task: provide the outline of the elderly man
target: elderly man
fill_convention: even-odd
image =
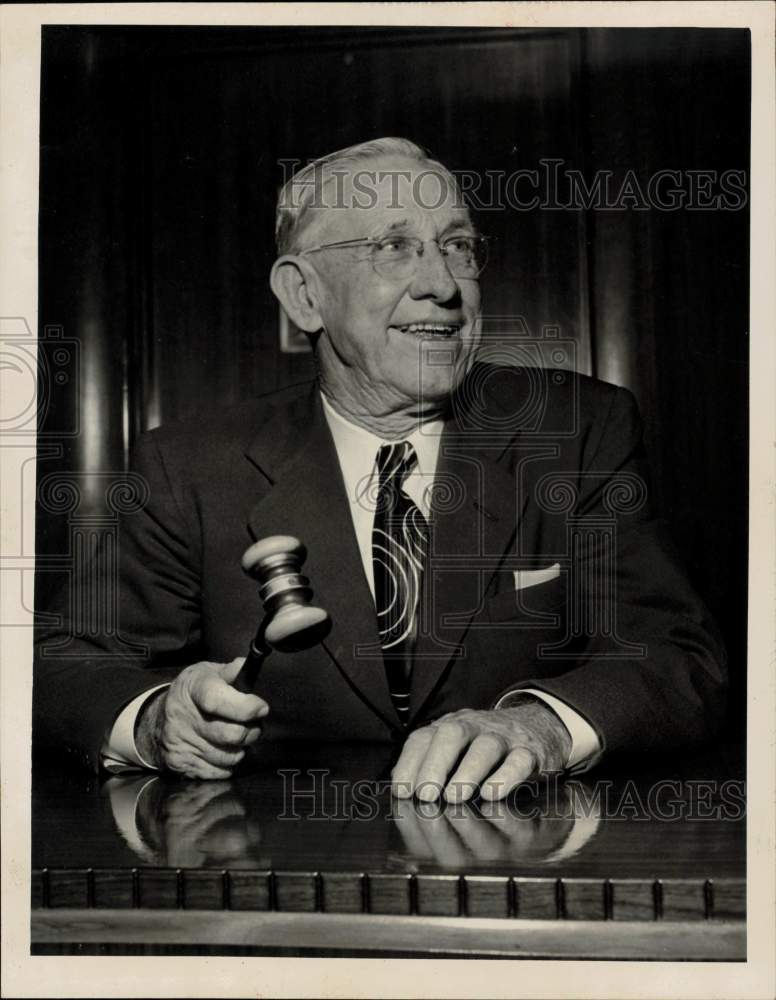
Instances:
[[[148,766],[204,778],[227,778],[251,745],[263,738],[402,742],[392,777],[397,796],[501,799],[519,782],[544,772],[587,767],[609,750],[663,748],[706,738],[721,718],[725,657],[715,629],[680,568],[663,527],[649,515],[638,414],[628,391],[571,373],[477,364],[481,275],[487,241],[477,233],[451,173],[406,139],[380,139],[332,154],[303,169],[281,191],[272,288],[288,315],[313,341],[318,380],[282,391],[197,425],[170,425],[142,437],[135,450],[135,468],[148,482],[150,498],[143,512],[127,517],[120,538],[120,627],[125,642],[82,641],[80,659],[40,656],[35,688],[38,737],[68,746],[94,767]],[[260,676],[258,695],[241,693],[231,686],[262,610],[255,585],[240,572],[240,556],[251,540],[279,533],[300,536],[310,553],[305,570],[334,625],[322,644],[298,653],[273,652]],[[128,655],[127,640],[148,655]]]

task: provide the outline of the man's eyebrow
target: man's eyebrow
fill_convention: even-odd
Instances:
[[[395,220],[385,227],[382,231],[386,233],[394,232],[395,231],[409,228],[411,224],[409,219],[405,217],[399,220]]]
[[[455,229],[465,229],[473,233],[477,231],[468,215],[462,213],[449,221],[442,231],[443,235]],[[408,218],[404,217],[393,221],[382,229],[381,233],[387,234],[400,230],[406,230],[412,228],[413,222]]]
[[[477,231],[468,215],[462,214],[455,217],[447,224],[442,232],[447,233],[454,229],[465,229],[473,233]]]

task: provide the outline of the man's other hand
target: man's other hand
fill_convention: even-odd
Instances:
[[[170,686],[145,706],[138,720],[136,732],[136,745],[141,756],[154,766],[192,778],[209,779],[230,778],[233,769],[245,755],[245,747],[257,741],[261,732],[259,722],[269,711],[268,704],[256,695],[238,692],[231,686],[245,659],[240,657],[227,664],[200,662],[185,668]]]
[[[572,742],[568,730],[554,712],[539,700],[528,696],[525,700],[510,708],[479,711],[466,709],[446,715],[427,726],[410,733],[392,773],[393,794],[405,799],[415,794],[421,801],[434,801],[442,794],[447,802],[460,802],[471,798],[479,786],[481,797],[490,801],[504,798],[519,783],[542,774],[563,770],[569,758]]]

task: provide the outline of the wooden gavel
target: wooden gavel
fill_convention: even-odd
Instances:
[[[326,636],[331,627],[331,621],[326,611],[310,604],[313,594],[308,578],[300,573],[307,552],[303,544],[293,536],[271,536],[255,543],[246,550],[241,560],[242,570],[261,584],[259,592],[264,606],[265,614],[251,643],[247,658],[233,684],[237,690],[247,693],[252,691],[262,665],[273,648],[288,652],[310,648]]]

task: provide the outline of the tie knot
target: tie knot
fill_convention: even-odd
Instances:
[[[416,461],[415,450],[409,441],[401,441],[381,446],[377,455],[377,467],[381,484],[385,483],[391,480],[397,480],[400,488]]]

